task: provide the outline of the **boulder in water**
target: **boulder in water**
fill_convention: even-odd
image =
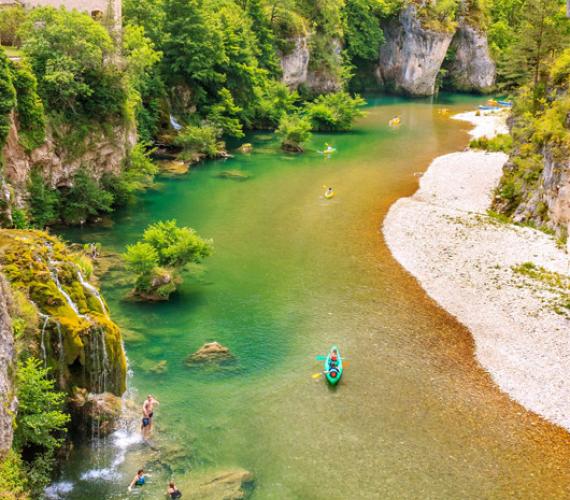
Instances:
[[[187,357],[186,362],[188,365],[221,361],[232,359],[234,357],[231,353],[228,348],[215,341],[203,345],[199,350]]]
[[[253,147],[251,143],[246,143],[242,145],[237,149],[242,153],[247,154],[248,154],[252,152],[253,151]]]
[[[74,426],[78,429],[84,431],[88,429],[94,429],[98,436],[105,436],[116,430],[118,422],[122,414],[122,399],[112,394],[107,392],[99,394],[93,394],[82,388],[75,388],[73,396],[70,401],[73,408]]]
[[[231,170],[226,170],[221,172],[216,176],[219,178],[239,181],[243,181],[249,179],[250,175],[246,173],[239,170],[233,169]]]
[[[163,160],[158,162],[159,164],[160,171],[165,174],[174,175],[183,175],[188,173],[190,169],[189,163],[179,160]]]

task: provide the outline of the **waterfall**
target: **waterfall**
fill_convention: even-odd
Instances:
[[[38,313],[44,320],[44,322],[41,331],[41,348],[42,358],[44,362],[44,367],[47,367],[47,352],[45,342],[45,331],[50,319],[50,317],[38,311]]]
[[[174,117],[171,113],[170,115],[170,123],[173,128],[177,131],[179,131],[183,128]]]
[[[77,274],[79,280],[84,289],[86,290],[97,299],[101,307],[103,314],[108,315],[107,309],[101,296],[98,290],[85,279],[80,271],[78,271]]]
[[[63,338],[61,330],[61,326],[59,322],[55,321],[57,329],[58,337],[58,356],[59,364],[58,368],[59,372],[60,386],[63,387],[65,382],[64,376],[65,374],[65,355],[64,351]]]
[[[78,316],[85,319],[85,315],[80,314],[79,310],[77,306],[73,301],[67,292],[64,290],[59,281],[57,269],[53,268],[51,272],[53,279],[59,291],[64,297],[67,303]]]

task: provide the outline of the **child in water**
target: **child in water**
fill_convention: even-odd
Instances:
[[[129,486],[128,489],[129,492],[133,490],[131,489],[136,486],[141,487],[145,484],[146,480],[146,476],[143,469],[140,469],[134,477]]]
[[[178,499],[182,497],[182,495],[180,491],[175,485],[176,484],[172,481],[171,481],[168,486],[167,491],[168,498],[174,499]]]

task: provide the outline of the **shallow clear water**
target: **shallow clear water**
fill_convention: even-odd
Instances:
[[[435,156],[462,148],[467,142],[466,125],[437,112],[443,105],[454,112],[472,108],[480,99],[444,95],[444,103],[383,98],[371,98],[367,115],[350,134],[315,136],[307,154],[296,156],[282,154],[269,133],[250,137],[255,153],[196,166],[188,176],[160,180],[159,189],[142,195],[139,202],[117,216],[113,228],[86,228],[63,233],[71,241],[97,241],[117,252],[136,240],[149,223],[173,217],[215,241],[215,255],[206,261],[206,272],[198,279],[187,278],[179,293],[166,304],[135,304],[122,300],[126,290],[110,276],[101,284],[115,320],[129,332],[125,340],[137,402],[150,391],[162,402],[156,414],[155,438],[176,479],[183,482],[185,470],[196,476],[208,471],[241,467],[256,473],[255,499],[322,498],[562,498],[568,496],[567,435],[528,413],[501,394],[475,362],[472,341],[467,331],[424,295],[418,284],[391,257],[382,239],[379,225],[392,202],[416,190],[418,176]],[[95,448],[76,449],[61,477],[75,486],[65,498],[124,498],[127,484],[139,465],[154,469],[154,477],[138,497],[160,498],[169,477],[150,449],[134,442],[123,457],[111,440]],[[188,369],[183,360],[204,343],[213,339],[229,347],[238,361],[219,370]],[[313,358],[336,342],[350,363],[339,386],[333,390],[310,376],[322,367]],[[216,174],[234,168],[251,176],[246,182],[220,178]],[[326,141],[338,149],[328,160],[316,152]],[[394,114],[402,115],[402,127],[392,131],[386,124]],[[167,361],[166,374],[146,372],[153,363]],[[323,198],[324,185],[334,186],[337,196],[329,202]]]

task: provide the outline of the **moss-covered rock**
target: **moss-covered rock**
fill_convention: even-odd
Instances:
[[[84,266],[78,266],[78,256],[70,251],[60,240],[43,232],[35,231],[0,230],[0,263],[13,290],[18,311],[16,320],[21,322],[19,342],[21,349],[45,360],[52,369],[60,388],[71,395],[77,386],[93,393],[109,392],[120,397],[125,390],[126,376],[126,361],[120,330],[107,314],[103,299],[83,274]]]

